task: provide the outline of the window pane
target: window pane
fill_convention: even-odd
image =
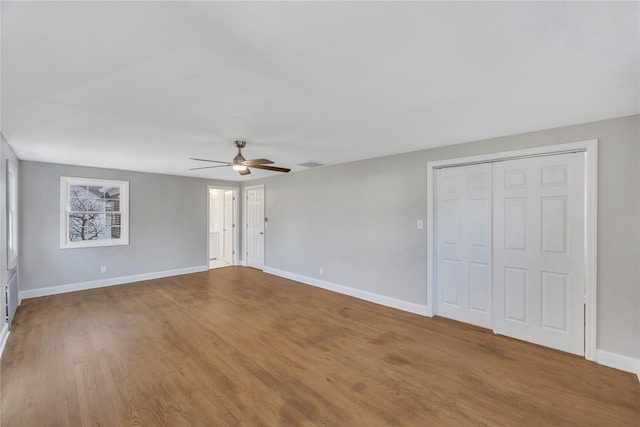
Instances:
[[[119,212],[120,210],[120,200],[118,199],[105,199],[105,211],[110,212]]]
[[[110,229],[111,227],[110,222],[113,218],[108,219],[106,214],[96,213],[73,213],[69,215],[69,240],[74,241],[100,240],[112,238]]]
[[[100,187],[74,186],[70,186],[70,211],[105,211],[105,201],[103,198],[103,194],[99,192]]]
[[[86,241],[93,241],[98,240],[113,239],[112,233],[110,228],[89,226],[87,227],[80,227],[74,230],[70,230],[69,238],[71,242]]]
[[[103,198],[106,199],[119,199],[120,197],[120,188],[118,187],[100,187],[100,194],[101,192]]]
[[[119,213],[107,213],[106,216],[106,225],[111,226],[121,226],[121,214]]]
[[[90,186],[85,187],[89,193],[95,198],[109,199],[110,198],[118,198],[120,191],[119,187]]]
[[[92,226],[78,228],[75,233],[69,232],[69,239],[73,242],[80,242],[86,240],[98,240],[111,239],[111,235],[107,233],[104,227],[97,227],[90,225]]]

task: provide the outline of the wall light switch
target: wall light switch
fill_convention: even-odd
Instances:
[[[424,227],[424,225],[423,220],[417,220],[417,229],[423,229]]]

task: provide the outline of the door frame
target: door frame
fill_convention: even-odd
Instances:
[[[426,315],[431,317],[437,314],[436,257],[435,219],[434,213],[436,190],[435,169],[473,164],[568,153],[581,152],[586,153],[585,164],[585,299],[585,358],[592,361],[596,361],[597,315],[597,191],[598,139],[545,146],[451,159],[427,162],[427,290]]]
[[[266,190],[264,184],[255,185],[247,186],[243,188],[243,219],[245,227],[243,229],[243,252],[244,250],[243,265],[248,267],[248,234],[247,230],[248,226],[248,191],[252,189],[263,188],[263,214],[266,219]],[[264,261],[266,258],[266,245],[267,223],[265,220],[264,224],[263,251],[263,266],[262,270],[264,271]]]
[[[216,190],[233,191],[234,198],[233,205],[234,212],[233,215],[233,222],[235,225],[233,232],[233,239],[234,253],[232,256],[232,265],[239,265],[239,245],[238,247],[239,239],[239,205],[240,187],[233,187],[212,185],[208,185],[206,191],[206,216],[207,220],[206,231],[206,259],[207,271],[209,268],[210,250],[209,237],[211,232],[210,227],[210,190],[212,189]]]

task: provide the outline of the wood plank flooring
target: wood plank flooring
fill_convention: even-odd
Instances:
[[[440,318],[432,319],[395,310],[265,274],[251,268],[229,267],[208,272],[27,300],[19,308],[1,363],[1,426],[463,426],[467,425],[640,426],[640,386],[635,376],[589,362],[579,357],[498,336],[481,329]]]

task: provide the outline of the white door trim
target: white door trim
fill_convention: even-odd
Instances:
[[[263,192],[264,215],[266,216],[266,193],[264,184],[256,185],[247,186],[243,188],[243,242],[243,266],[249,266],[247,254],[248,242],[247,224],[248,218],[248,205],[247,201],[248,195],[248,190],[262,188]],[[266,223],[265,225],[265,239],[266,237]],[[266,258],[266,253],[264,253],[264,258]],[[266,251],[266,244],[265,249]]]
[[[575,152],[586,152],[585,169],[585,210],[586,214],[585,222],[586,226],[585,237],[585,261],[586,266],[585,277],[585,359],[596,361],[597,309],[597,183],[598,139],[584,141],[553,145],[481,155],[428,162],[427,167],[427,310],[427,316],[433,316],[437,314],[435,277],[436,271],[434,204],[435,190],[435,176],[434,169],[471,164],[500,161],[512,159]]]
[[[219,186],[213,185],[208,185],[206,191],[206,204],[207,228],[206,237],[207,245],[205,265],[209,266],[210,252],[209,244],[210,226],[210,189],[232,191],[235,199],[233,203],[234,207],[233,222],[235,225],[233,232],[233,244],[235,252],[232,257],[233,265],[239,265],[239,245],[238,247],[239,239],[239,210],[238,208],[239,204],[240,188],[238,187]]]

